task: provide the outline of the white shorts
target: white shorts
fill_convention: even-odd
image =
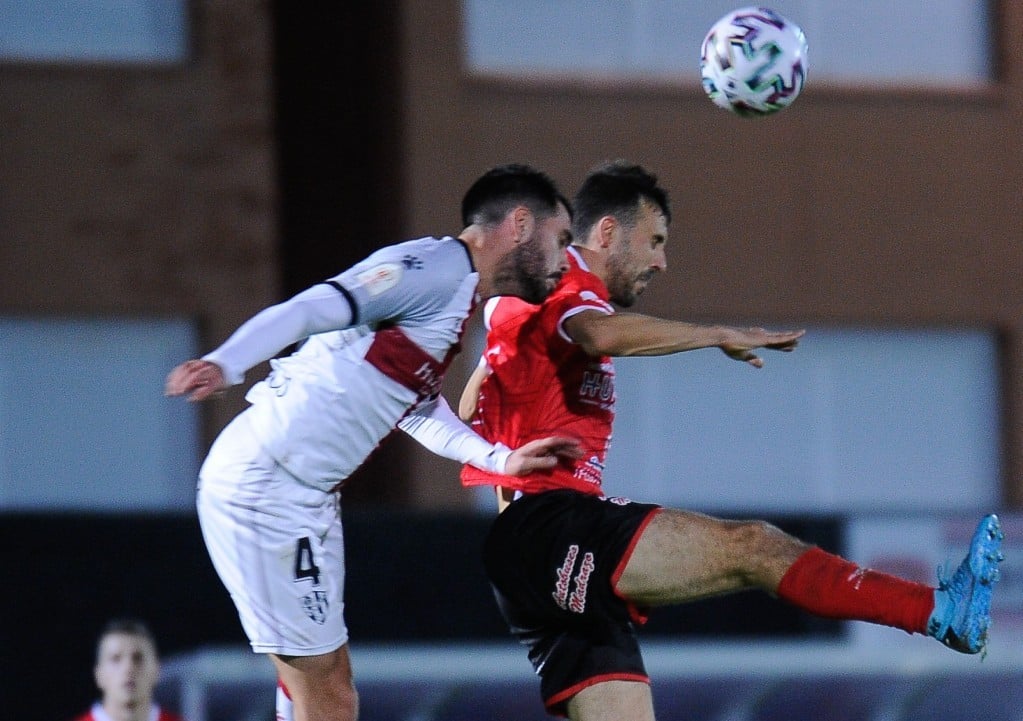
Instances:
[[[197,507],[204,540],[214,566],[234,602],[254,652],[293,656],[309,656],[332,652],[347,642],[348,632],[343,618],[344,548],[338,494],[324,492],[303,484],[268,456],[249,429],[247,414],[243,412],[227,426],[217,439],[200,471]]]

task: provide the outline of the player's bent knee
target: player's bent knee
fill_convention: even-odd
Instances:
[[[755,549],[763,546],[764,542],[780,532],[776,527],[764,520],[750,520],[738,522],[733,532],[740,537],[743,546],[753,549]]]
[[[809,547],[806,543],[784,532],[769,522],[763,520],[735,521],[730,530],[731,543],[735,553],[735,558],[743,564],[743,571],[751,583],[757,583],[763,580],[763,576],[773,577],[774,570],[780,565],[785,568]]]

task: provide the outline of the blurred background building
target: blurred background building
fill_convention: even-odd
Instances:
[[[801,349],[754,372],[711,351],[619,364],[620,421],[606,484],[614,493],[732,515],[763,515],[858,561],[932,579],[934,565],[958,553],[977,515],[998,509],[1013,530],[1023,499],[1023,5],[1007,0],[873,1],[779,0],[771,5],[802,25],[810,41],[808,86],[792,108],[767,119],[740,120],[711,105],[699,87],[698,52],[704,29],[738,3],[675,1],[384,0],[313,10],[303,3],[226,0],[0,0],[0,605],[1,693],[13,718],[68,718],[91,698],[93,640],[106,618],[128,614],[149,619],[167,657],[202,646],[244,642],[232,605],[208,564],[191,507],[197,466],[214,434],[243,406],[244,386],[201,408],[162,398],[162,378],[175,363],[215,346],[253,312],[340,271],[381,245],[420,235],[458,233],[458,203],[467,184],[492,164],[523,160],[548,170],[569,193],[594,164],[623,156],[658,173],[674,201],[668,272],[653,285],[636,309],[694,320],[810,329]],[[354,641],[505,640],[476,559],[490,501],[458,487],[457,468],[394,436],[344,490],[350,577],[348,613]],[[865,632],[803,619],[763,598],[739,598],[662,614],[651,635],[844,639]],[[996,631],[1011,634],[1023,627],[1019,561],[1006,563]],[[478,324],[446,383],[453,399],[476,359]]]

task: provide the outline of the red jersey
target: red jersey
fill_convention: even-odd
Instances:
[[[568,252],[570,268],[552,294],[539,307],[511,297],[492,298],[485,307],[484,318],[487,335],[484,359],[491,370],[482,385],[472,428],[489,441],[516,448],[529,441],[552,435],[577,437],[585,454],[582,459],[523,477],[511,477],[489,473],[471,466],[463,466],[461,477],[463,485],[495,485],[531,493],[568,487],[592,495],[603,495],[601,484],[606,455],[612,433],[615,400],[614,369],[610,356],[590,357],[568,338],[563,326],[566,319],[582,311],[593,310],[607,314],[614,313],[605,284],[585,267],[585,263],[573,248]]]
[[[105,711],[100,703],[96,703],[89,711],[75,719],[75,721],[111,721],[111,717]],[[154,703],[151,708],[150,721],[182,721],[181,717],[168,711],[162,709]]]

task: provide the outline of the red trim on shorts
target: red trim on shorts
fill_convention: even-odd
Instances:
[[[293,701],[291,694],[288,689],[285,685],[283,681],[278,676],[278,681],[277,685],[282,691],[287,699]]]
[[[625,681],[640,682],[650,685],[650,678],[644,674],[626,673],[609,673],[589,678],[574,685],[556,694],[550,698],[544,700],[545,707],[553,714],[563,717],[568,716],[553,710],[553,707],[566,702],[572,697],[586,688],[608,681]]]
[[[638,527],[617,566],[611,578],[612,590],[627,606],[630,616],[635,623],[642,625],[647,622],[649,614],[620,594],[617,589],[618,583],[643,532],[656,515],[661,512],[663,508],[655,508],[646,516]]]

